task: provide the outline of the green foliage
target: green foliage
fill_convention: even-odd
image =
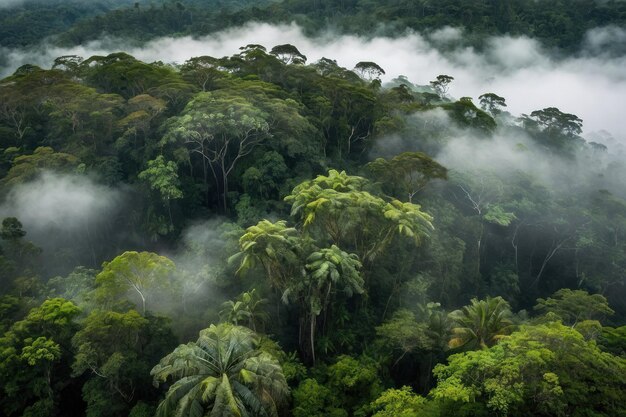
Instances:
[[[149,252],[143,252],[127,251],[110,261],[103,264],[103,268],[96,278],[96,298],[105,305],[109,305],[130,294],[138,298],[142,313],[145,317],[147,309],[147,304],[150,299],[158,296],[158,292],[172,288],[171,275],[175,268],[175,264],[168,258]]]
[[[454,79],[454,77],[448,75],[442,74],[444,75],[438,75],[435,80],[430,82],[430,84],[435,91],[440,97],[441,99],[445,99],[447,95],[449,89],[449,85]]]
[[[373,62],[367,61],[360,61],[355,66],[355,71],[360,74],[364,78],[370,80],[379,79],[381,75],[385,75],[385,72],[380,66]]]
[[[389,203],[365,190],[369,184],[365,178],[347,175],[345,171],[330,170],[327,177],[320,175],[313,180],[302,182],[285,200],[292,203],[291,214],[302,223],[304,229],[319,238],[324,239],[345,248],[353,247],[356,254],[365,261],[373,261],[396,236],[405,236],[412,239],[418,245],[431,228],[431,217],[420,210],[420,206],[393,200]]]
[[[58,406],[60,399],[60,388],[70,379],[67,371],[69,356],[69,342],[77,327],[75,320],[81,310],[71,302],[60,298],[45,300],[41,305],[30,310],[24,319],[16,322],[0,338],[0,388],[2,392],[0,399],[0,408],[5,415],[58,415]]]
[[[491,92],[479,96],[480,109],[467,96],[453,102],[447,94],[453,78],[442,74],[429,86],[420,86],[402,76],[382,86],[383,67],[361,60],[352,71],[325,57],[310,65],[294,44],[266,47],[250,43],[228,58],[195,57],[180,65],[142,62],[123,52],[94,57],[64,56],[56,59],[50,71],[27,64],[0,82],[0,187],[8,216],[17,194],[40,176],[85,177],[119,191],[115,214],[99,212],[83,223],[59,225],[50,211],[39,217],[67,230],[63,240],[25,217],[3,219],[0,238],[0,414],[9,416],[244,415],[287,415],[288,383],[293,386],[292,413],[297,416],[436,415],[473,416],[623,415],[625,337],[626,205],[622,197],[624,169],[614,149],[582,140],[582,120],[550,106],[518,119],[504,111],[507,100]],[[342,1],[190,1],[153,4],[74,5],[87,18],[57,40],[82,43],[105,32],[147,39],[156,34],[195,35],[251,20],[300,22],[308,33],[330,23],[339,32],[372,32],[395,35],[405,27],[427,30],[462,24],[464,37],[452,47],[480,49],[486,36],[532,34],[547,45],[576,50],[585,31],[596,23],[623,22],[622,2],[470,2]],[[65,28],[77,20],[60,1],[0,8],[0,37],[11,44],[34,41],[33,27],[52,34],[59,26],[41,21],[58,10]],[[464,169],[448,154],[454,139],[469,131],[472,141],[462,156]],[[497,295],[505,296],[516,309],[529,309],[536,298],[539,316],[528,321],[524,310],[514,320],[526,323],[515,333],[510,305]],[[539,167],[520,173],[511,161],[526,160],[550,165],[550,177]],[[512,159],[474,153],[493,143]],[[32,242],[59,239],[61,246],[41,251]],[[199,223],[218,213],[227,217],[222,225]],[[150,368],[156,383],[165,385],[165,400],[150,383]],[[423,398],[433,386],[431,371],[434,366],[440,381],[430,396]],[[450,171],[428,155],[447,155]],[[23,23],[23,34],[11,32],[12,18]],[[218,319],[191,344],[187,338]],[[148,251],[157,249],[171,253],[176,262]],[[614,327],[601,327],[608,315]],[[529,135],[534,142],[516,143]],[[386,156],[366,163],[371,155]],[[91,270],[107,258],[100,271]]]
[[[489,205],[483,217],[487,221],[491,223],[496,224],[500,226],[509,226],[513,220],[517,219],[516,218],[515,214],[511,212],[505,212],[501,206],[497,205]]]
[[[472,299],[470,305],[450,313],[450,318],[454,323],[452,330],[453,337],[450,340],[449,344],[451,348],[462,347],[466,349],[486,349],[494,344],[504,336],[512,331],[513,326],[509,304],[499,296],[494,298],[488,297],[484,300]]]
[[[371,417],[412,417],[417,415],[422,416],[436,415],[425,412],[425,406],[426,400],[412,392],[411,388],[406,385],[399,389],[389,389],[383,392],[370,406],[374,412]]]
[[[161,195],[164,200],[168,201],[174,199],[178,199],[183,197],[182,191],[178,187],[178,181],[177,168],[176,164],[172,161],[165,162],[164,158],[160,155],[154,160],[148,161],[148,168],[138,175],[139,179],[146,180],[152,189],[157,190]]]
[[[362,357],[358,359],[345,355],[337,358],[335,363],[324,368],[323,373],[325,380],[320,382],[316,379],[307,379],[301,382],[293,392],[293,407],[292,412],[294,416],[329,416],[345,417],[355,415],[366,415],[369,401],[373,400],[383,391],[378,374],[377,366],[370,358]]]
[[[378,373],[378,364],[370,358],[364,356],[357,359],[345,355],[337,358],[336,362],[328,367],[326,374],[328,379],[327,385],[336,396],[337,394],[342,408],[350,412],[351,415],[357,415],[367,408],[368,403],[379,395],[382,391],[382,385]]]
[[[146,398],[150,385],[149,370],[156,361],[171,348],[173,336],[167,326],[169,322],[152,317],[143,317],[133,309],[123,313],[110,311],[94,310],[86,317],[80,329],[71,340],[75,353],[72,369],[74,377],[84,376],[87,380],[82,390],[83,398],[87,405],[86,412],[88,416],[119,416],[129,412],[139,392]]]
[[[599,346],[605,351],[621,357],[626,358],[626,326],[616,327],[618,328],[607,327],[603,327],[602,332],[598,340]]]
[[[383,182],[385,188],[391,191],[389,194],[400,199],[408,198],[411,203],[415,195],[424,189],[430,181],[437,179],[447,180],[447,169],[425,154],[421,152],[404,152],[394,157],[390,160],[379,158],[367,164],[367,168],[374,176],[379,181]]]
[[[264,325],[270,316],[263,308],[267,303],[267,299],[262,299],[255,288],[250,291],[240,294],[235,301],[230,300],[223,303],[220,313],[222,320],[238,325],[240,322],[257,332],[257,323],[260,330]]]
[[[11,168],[7,174],[2,180],[2,185],[10,186],[29,181],[33,179],[45,169],[54,170],[60,172],[70,172],[75,169],[78,164],[78,158],[72,155],[64,153],[56,153],[51,147],[39,147],[34,150],[33,154],[18,156],[13,160]]]
[[[292,413],[294,417],[324,417],[328,416],[337,417],[348,417],[348,412],[338,407],[337,400],[330,389],[320,384],[314,379],[305,379],[293,392],[293,398],[294,406]]]
[[[448,365],[439,364],[434,371],[439,381],[432,393],[435,399],[454,402],[462,411],[467,403],[480,404],[492,412],[510,416],[537,415],[622,415],[625,411],[619,398],[625,387],[624,371],[626,362],[622,359],[603,352],[591,341],[585,341],[581,334],[559,323],[524,327],[491,348],[450,356]]]
[[[494,117],[498,115],[502,112],[502,107],[506,107],[506,99],[493,93],[485,93],[479,97],[481,108],[485,111],[489,113]]]
[[[412,312],[408,310],[399,310],[394,313],[392,318],[376,328],[376,335],[383,339],[383,343],[395,350],[397,350],[401,353],[396,362],[397,364],[406,354],[421,350],[428,350],[433,347],[427,332],[429,326],[425,323],[419,323]]]
[[[156,385],[171,379],[172,383],[164,400],[157,409],[157,416],[194,416],[209,413],[216,416],[226,416],[248,414],[277,415],[277,410],[289,392],[282,370],[276,359],[267,353],[258,350],[258,335],[246,328],[223,323],[217,326],[213,325],[201,331],[198,341],[179,346],[170,354],[163,358],[151,371]]]
[[[239,261],[238,273],[243,273],[257,266],[262,267],[272,286],[282,292],[286,289],[290,279],[298,268],[300,256],[300,242],[298,231],[294,228],[287,227],[285,220],[274,223],[267,220],[262,220],[256,225],[249,227],[239,240],[240,252],[228,260],[232,262]]]
[[[605,297],[600,294],[590,294],[583,290],[573,290],[564,288],[559,290],[553,294],[553,297],[548,297],[547,299],[539,298],[534,309],[545,314],[554,314],[566,324],[570,325],[574,325],[581,321],[602,318],[613,314],[614,312],[609,306]]]
[[[270,52],[271,54],[276,56],[282,61],[286,64],[305,64],[307,59],[305,55],[301,54],[299,50],[294,46],[290,44],[284,44],[282,45],[278,45],[272,48]]]
[[[187,147],[189,153],[200,157],[205,171],[205,179],[209,169],[221,196],[221,202],[224,212],[228,209],[227,196],[229,191],[228,184],[228,178],[235,168],[238,161],[247,155],[264,140],[269,137],[269,115],[254,106],[253,102],[243,97],[228,96],[222,92],[218,93],[210,93],[205,92],[197,94],[187,105],[181,116],[173,119],[168,122],[171,127],[165,137],[164,142],[173,142]]]
[[[20,358],[31,366],[45,366],[46,363],[52,363],[58,361],[61,356],[61,350],[59,345],[52,340],[43,337],[39,337],[29,344],[24,346]]]

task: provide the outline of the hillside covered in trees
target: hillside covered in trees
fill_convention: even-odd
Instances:
[[[507,98],[489,90],[477,97],[453,97],[454,74],[431,74],[429,82],[385,75],[390,69],[367,60],[345,69],[331,56],[311,62],[297,47],[289,43],[276,45],[247,44],[228,57],[196,56],[178,64],[144,62],[122,51],[106,55],[58,57],[49,68],[25,64],[0,82],[0,416],[334,416],[338,417],[445,416],[626,416],[626,152],[622,143],[605,132],[587,134],[581,118],[549,104],[523,115],[507,111]],[[0,22],[39,19],[50,42],[78,44],[105,34],[141,40],[169,34],[202,34],[250,20],[296,21],[312,33],[328,26],[357,35],[375,26],[384,31],[422,30],[463,25],[479,49],[482,37],[499,33],[532,35],[561,54],[576,54],[586,32],[598,25],[622,25],[626,10],[622,1],[574,2],[501,1],[441,2],[290,1],[188,2],[21,3],[0,10]],[[16,23],[13,32],[1,24],[0,45],[13,48],[40,42]],[[74,17],[52,21],[43,18],[63,8]]]

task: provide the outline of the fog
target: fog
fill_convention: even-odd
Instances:
[[[66,267],[82,264],[94,267],[99,266],[105,247],[115,246],[115,241],[127,238],[128,233],[122,233],[123,227],[117,224],[119,216],[124,212],[127,196],[127,191],[104,186],[85,176],[70,175],[45,172],[35,180],[15,186],[10,191],[0,209],[0,217],[18,217],[27,233],[26,238],[43,249],[44,263],[56,272],[64,272]]]
[[[251,23],[200,38],[186,37],[156,39],[141,46],[118,39],[105,39],[70,48],[62,48],[43,43],[40,47],[26,50],[4,50],[3,53],[10,65],[0,70],[0,75],[6,76],[25,63],[31,63],[49,67],[55,57],[74,54],[86,57],[123,50],[146,62],[158,61],[181,63],[193,56],[208,55],[219,57],[237,53],[240,46],[252,43],[259,43],[268,47],[287,42],[294,44],[313,62],[322,57],[336,59],[340,65],[351,68],[358,62],[364,60],[376,62],[387,71],[383,80],[390,80],[403,74],[416,84],[427,84],[439,74],[448,74],[455,78],[448,93],[455,98],[469,96],[475,98],[486,92],[494,92],[506,98],[509,111],[517,115],[552,106],[557,107],[564,112],[576,114],[584,120],[585,134],[603,129],[624,141],[626,133],[622,110],[626,105],[626,54],[621,47],[626,41],[626,31],[617,27],[598,28],[587,34],[580,53],[575,56],[561,59],[555,57],[535,40],[525,37],[495,37],[488,39],[482,51],[463,45],[463,33],[460,29],[446,28],[424,35],[412,32],[394,38],[378,37],[370,39],[347,35],[337,35],[329,31],[314,38],[307,37],[297,25],[274,25],[259,23]]]

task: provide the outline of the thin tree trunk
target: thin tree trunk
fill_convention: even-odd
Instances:
[[[315,338],[315,330],[316,318],[315,314],[311,313],[310,326],[310,341],[311,355],[313,364],[314,366],[316,361],[315,354],[314,340]]]

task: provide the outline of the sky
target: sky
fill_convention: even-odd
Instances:
[[[31,63],[48,67],[57,56],[72,54],[88,57],[95,54],[101,55],[123,50],[146,62],[158,61],[180,63],[193,56],[208,55],[218,57],[236,54],[240,46],[252,43],[259,43],[269,48],[288,41],[308,57],[308,63],[323,57],[334,59],[342,66],[352,69],[358,61],[374,61],[386,71],[383,82],[403,74],[416,84],[426,84],[440,74],[448,74],[455,78],[449,92],[451,96],[458,98],[465,96],[473,97],[476,103],[478,96],[486,92],[493,92],[506,98],[509,112],[517,115],[548,107],[558,107],[561,111],[575,114],[583,119],[586,133],[603,130],[626,142],[626,126],[622,115],[626,100],[626,54],[614,56],[604,52],[609,44],[626,42],[626,30],[614,27],[596,29],[587,34],[583,50],[578,56],[557,60],[535,40],[524,37],[495,37],[488,40],[483,53],[462,45],[463,33],[460,29],[444,28],[426,35],[410,32],[395,38],[379,37],[370,39],[328,32],[314,38],[307,37],[297,25],[273,25],[262,23],[250,23],[204,37],[166,37],[156,39],[140,46],[118,39],[104,39],[71,48],[62,48],[43,44],[39,47],[23,50],[3,50],[10,67],[0,68],[0,76],[6,76],[22,64]]]

